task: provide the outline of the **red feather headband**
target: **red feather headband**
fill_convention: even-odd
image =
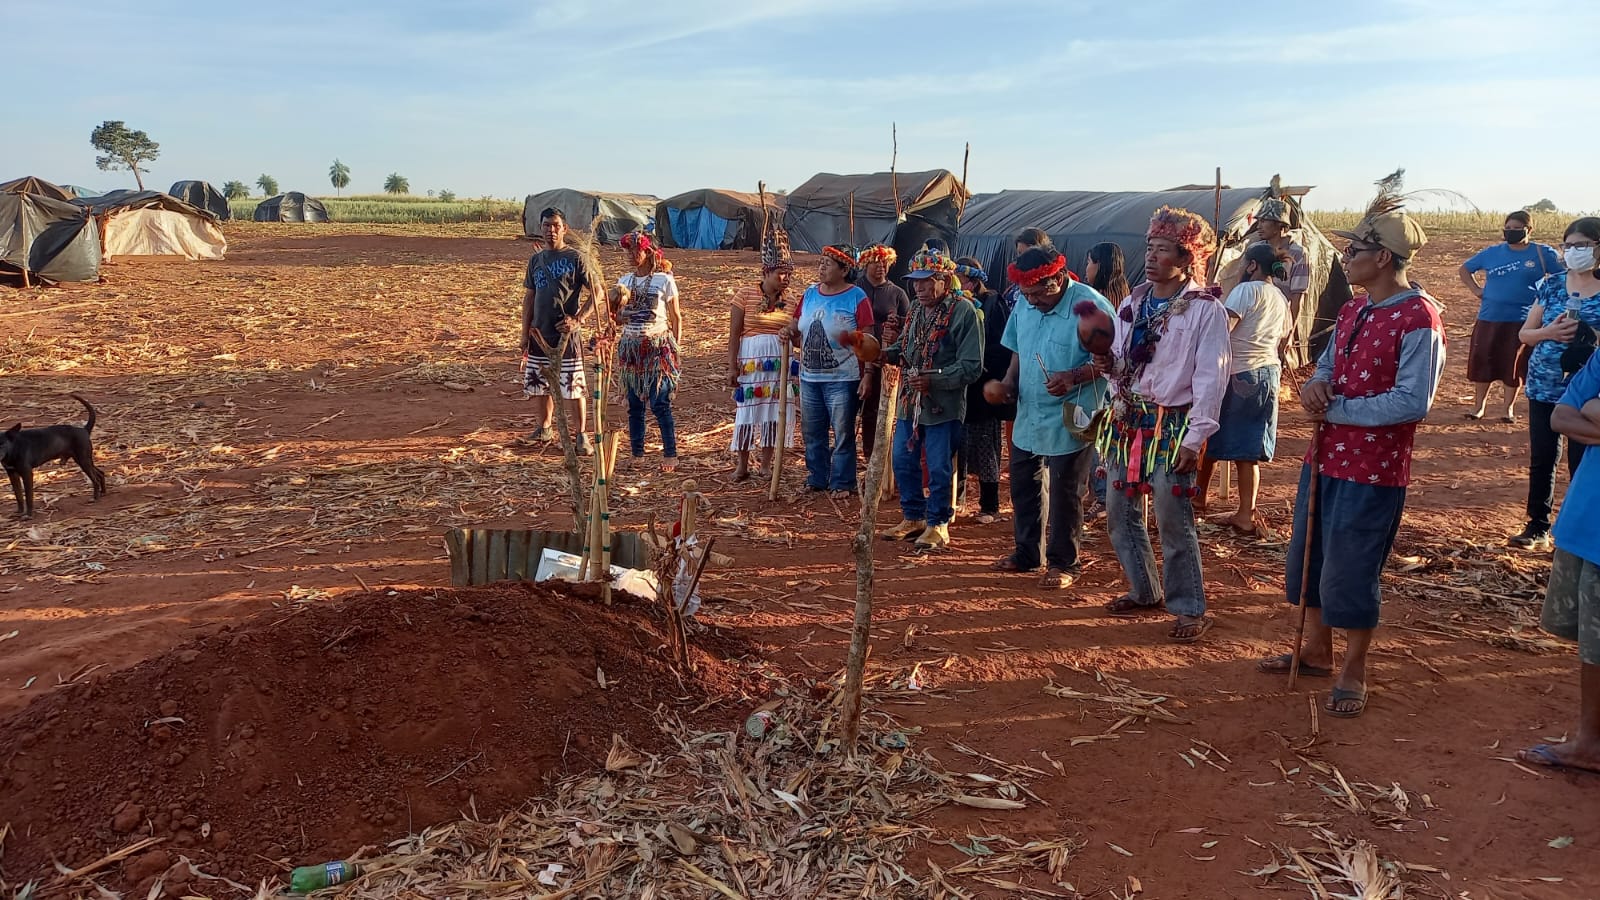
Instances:
[[[897,260],[897,254],[894,248],[885,245],[880,244],[870,246],[862,250],[859,255],[859,263],[863,266],[869,265],[875,262],[882,262],[888,265],[893,265]]]
[[[1059,255],[1053,260],[1030,270],[1022,270],[1014,263],[1009,264],[1007,272],[1009,280],[1022,287],[1030,287],[1045,279],[1054,277],[1062,273],[1066,267],[1066,259],[1064,255]]]
[[[833,245],[823,247],[823,255],[832,259],[847,268],[852,269],[856,268],[859,264],[857,257],[841,247]]]

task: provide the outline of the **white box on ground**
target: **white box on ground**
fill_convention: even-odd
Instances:
[[[533,581],[542,582],[552,578],[577,582],[581,560],[579,556],[547,548],[541,551],[540,562]],[[613,565],[610,569],[613,589],[627,592],[646,600],[654,600],[657,596],[656,590],[657,584],[654,574],[647,571],[625,568]]]

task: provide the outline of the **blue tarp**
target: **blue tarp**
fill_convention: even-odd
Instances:
[[[722,249],[729,238],[731,221],[720,216],[703,207],[689,209],[667,208],[669,223],[674,240],[678,248],[712,250]]]

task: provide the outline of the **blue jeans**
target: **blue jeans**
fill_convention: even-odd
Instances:
[[[958,421],[914,427],[908,419],[897,419],[893,447],[893,464],[903,518],[909,521],[924,521],[931,526],[948,524],[953,514],[954,456],[962,441],[962,423]],[[924,457],[928,474],[928,491],[924,497],[922,475]]]
[[[1151,496],[1163,549],[1164,565],[1161,579],[1165,587],[1164,599],[1167,610],[1177,616],[1198,617],[1204,614],[1206,607],[1200,552],[1192,504],[1187,496],[1173,496],[1173,486],[1186,488],[1194,484],[1195,474],[1175,475],[1159,467],[1149,480],[1155,490]],[[1107,494],[1107,514],[1111,541],[1129,583],[1129,593],[1134,603],[1149,606],[1159,605],[1163,601],[1162,584],[1156,581],[1156,563],[1148,531],[1145,496],[1130,497],[1113,488]]]
[[[673,392],[661,386],[652,391],[648,400],[649,408],[653,413],[661,433],[664,458],[675,458],[677,454],[675,435],[675,421],[672,406]],[[632,457],[642,457],[645,453],[645,423],[646,398],[640,396],[630,387],[627,391],[630,446]]]
[[[1095,497],[1103,507],[1107,502],[1107,478],[1104,472],[1101,458],[1097,450],[1090,448],[1089,483]]]
[[[809,487],[819,490],[855,491],[857,471],[856,444],[856,418],[859,407],[859,381],[831,382],[810,382],[801,380],[802,428]]]

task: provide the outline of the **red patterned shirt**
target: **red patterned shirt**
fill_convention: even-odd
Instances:
[[[1416,426],[1426,415],[1438,386],[1444,359],[1443,327],[1436,304],[1419,290],[1411,290],[1375,304],[1362,294],[1342,307],[1333,334],[1320,359],[1315,379],[1329,382],[1335,394],[1322,429],[1320,473],[1327,476],[1364,484],[1407,487]]]

